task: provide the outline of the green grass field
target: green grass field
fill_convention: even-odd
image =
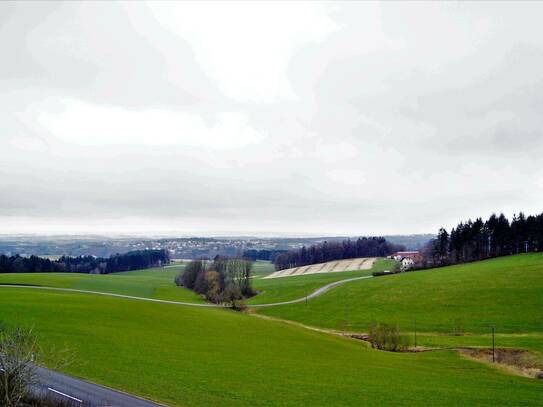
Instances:
[[[489,342],[483,334],[489,334],[489,325],[494,324],[499,334],[510,334],[506,342],[511,346],[524,342],[519,334],[533,334],[530,347],[543,351],[543,293],[543,254],[529,254],[501,258],[431,270],[406,273],[353,282],[337,288],[309,301],[307,305],[303,303],[261,309],[257,312],[314,326],[366,332],[373,321],[398,324],[403,331],[413,332],[416,326],[419,332],[436,333],[426,337],[421,335],[422,344],[468,344],[469,336],[445,336],[458,328],[465,332],[479,335],[473,344]]]
[[[275,269],[272,263],[268,261],[257,261],[253,263],[253,274],[255,278],[260,278],[264,276],[274,272],[276,270]]]
[[[179,266],[117,273],[105,275],[95,275],[71,273],[16,273],[0,274],[0,284],[28,284],[54,287],[78,289],[178,301],[189,302],[203,302],[201,297],[186,289],[174,285],[174,278],[183,270],[184,264]],[[379,259],[371,270],[318,274],[272,279],[261,279],[265,276],[273,272],[275,267],[269,262],[255,262],[253,266],[253,287],[261,293],[248,300],[247,304],[257,304],[279,302],[303,297],[322,286],[335,281],[359,276],[370,275],[373,271],[386,269],[391,267],[393,260]]]
[[[68,373],[175,406],[340,405],[488,405],[540,405],[543,398],[543,384],[535,380],[510,375],[481,363],[464,359],[452,351],[444,351],[419,354],[396,354],[368,349],[363,342],[334,336],[223,309],[206,309],[74,293],[39,291],[23,288],[0,288],[0,320],[9,325],[32,325],[44,344],[66,345],[76,354],[75,362],[66,369]]]
[[[16,273],[0,274],[0,284],[26,284],[104,292],[142,297],[189,302],[203,302],[200,296],[189,290],[174,285],[174,278],[185,267],[181,265],[176,267],[150,269],[101,275],[70,273]]]

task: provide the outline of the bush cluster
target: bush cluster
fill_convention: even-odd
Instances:
[[[407,350],[410,344],[409,336],[401,334],[398,325],[392,325],[375,323],[370,326],[370,340],[372,347],[377,349],[396,352]]]
[[[190,262],[182,273],[175,278],[175,283],[179,286],[183,286],[205,296],[206,300],[216,303],[229,303],[236,308],[240,306],[240,301],[255,294],[252,288],[251,282],[252,262],[246,259],[240,258],[216,257],[213,263],[207,260],[201,259],[194,260]]]

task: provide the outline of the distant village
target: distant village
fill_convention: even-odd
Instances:
[[[207,257],[212,258],[218,255],[238,256],[248,251],[276,251],[298,249],[302,247],[324,242],[344,239],[343,237],[273,238],[243,237],[196,237],[162,238],[114,237],[87,236],[0,236],[0,252],[9,256],[17,254],[24,256],[35,255],[54,258],[62,255],[73,256],[89,256],[106,257],[114,254],[137,250],[150,249],[166,249],[171,259],[193,259],[201,257]],[[403,245],[410,250],[420,249],[433,235],[407,235],[405,236],[387,236],[386,240]],[[412,258],[416,262],[418,258]]]

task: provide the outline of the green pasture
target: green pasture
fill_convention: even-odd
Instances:
[[[263,314],[321,327],[367,332],[371,322],[381,322],[399,325],[404,332],[435,332],[439,334],[433,337],[433,341],[462,341],[461,333],[488,334],[492,324],[499,334],[543,334],[543,254],[524,254],[423,271],[416,271],[352,282],[333,289],[321,296],[310,300],[307,305],[303,303],[258,309]],[[535,341],[541,345],[541,338]],[[448,336],[453,339],[443,340]]]
[[[202,298],[189,290],[175,286],[174,279],[185,266],[181,265],[176,267],[160,268],[124,272],[102,275],[71,273],[14,273],[0,274],[0,284],[25,284],[95,291],[143,297],[189,302],[203,302]]]
[[[369,349],[364,342],[339,337],[224,309],[208,309],[76,293],[41,291],[25,288],[0,288],[0,320],[9,326],[33,326],[45,347],[67,347],[75,354],[74,362],[64,369],[67,373],[165,403],[172,406],[259,406],[280,405],[284,406],[423,405],[455,406],[540,405],[543,398],[543,382],[511,375],[482,363],[465,359],[452,351],[421,353],[390,353]]]

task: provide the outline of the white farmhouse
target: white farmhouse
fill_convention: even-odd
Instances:
[[[403,270],[407,270],[412,268],[415,264],[415,262],[413,258],[409,257],[404,257],[401,261],[401,269]]]

